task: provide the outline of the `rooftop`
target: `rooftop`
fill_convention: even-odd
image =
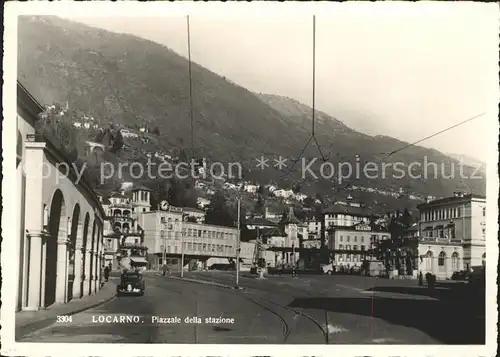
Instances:
[[[367,208],[363,207],[354,206],[338,204],[334,204],[328,208],[324,210],[324,213],[328,214],[332,214],[332,213],[349,215],[354,216],[369,217],[373,215],[373,212],[369,211]]]
[[[423,203],[417,206],[419,210],[438,205],[450,204],[462,202],[466,201],[479,200],[485,200],[486,196],[471,193],[471,194],[451,196],[431,201],[427,203]]]
[[[284,215],[284,216],[280,222],[280,224],[302,224],[302,222],[296,218],[293,209],[293,207],[289,207],[288,213]]]
[[[131,190],[134,192],[135,191],[148,191],[152,192],[153,190],[142,185],[135,187]]]
[[[260,217],[256,217],[258,218],[251,218],[246,220],[245,223],[247,225],[268,226],[273,227],[277,226],[277,224],[267,219]]]

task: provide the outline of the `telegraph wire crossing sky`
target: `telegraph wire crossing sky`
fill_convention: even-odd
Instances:
[[[447,153],[462,154],[480,159],[485,157],[486,148],[484,138],[491,134],[491,126],[496,124],[496,105],[498,97],[498,24],[496,14],[472,9],[456,7],[452,11],[421,14],[417,11],[396,17],[388,13],[316,16],[316,110],[325,112],[356,130],[372,135],[387,135],[411,143],[484,112],[484,116],[425,141],[422,145]],[[302,16],[274,18],[190,16],[191,60],[255,92],[276,94],[294,98],[312,107],[312,16]],[[167,46],[188,59],[188,43],[185,17],[85,17],[63,16],[69,19],[116,32],[132,34]]]

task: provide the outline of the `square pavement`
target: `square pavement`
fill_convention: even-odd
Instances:
[[[80,299],[74,299],[67,303],[56,303],[45,309],[37,311],[20,311],[15,313],[16,335],[16,340],[22,336],[51,325],[56,322],[58,316],[67,315],[71,315],[93,308],[113,299],[116,295],[117,278],[110,278],[95,294],[85,296]]]

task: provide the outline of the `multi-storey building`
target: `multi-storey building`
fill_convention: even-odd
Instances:
[[[379,226],[369,224],[362,222],[349,226],[333,226],[328,229],[328,248],[332,251],[346,251],[345,253],[339,252],[334,254],[334,264],[341,266],[361,266],[364,258],[373,258],[366,253],[375,248],[377,243],[390,238],[390,233],[386,231]]]
[[[453,196],[432,201],[418,206],[420,212],[419,235],[419,254],[421,258],[420,270],[424,273],[430,272],[441,278],[449,278],[455,270],[467,270],[475,266],[485,265],[486,253],[486,197],[473,194],[465,194],[457,192]]]
[[[312,240],[319,240],[321,237],[321,221],[319,221],[315,218],[312,218],[306,221],[307,227],[307,239]]]
[[[193,209],[168,206],[165,210],[151,211],[142,214],[141,223],[145,233],[144,243],[148,250],[149,261],[152,267],[160,268],[165,263],[176,265],[181,254],[185,255],[184,265],[193,260],[200,260],[205,266],[210,258],[219,258],[226,261],[236,256],[236,247],[238,235],[238,230],[234,228],[204,224],[204,218],[199,217],[201,211]],[[164,256],[168,261],[163,261]]]
[[[351,201],[353,200],[348,200],[345,204],[337,203],[333,205],[324,211],[324,223],[325,229],[332,227],[350,227],[360,223],[369,223],[372,216],[374,215],[369,210],[362,206],[362,204]]]
[[[104,251],[106,265],[112,264],[113,268],[117,263],[115,257],[121,246],[124,237],[129,236],[133,239],[137,239],[141,240],[142,230],[140,223],[142,215],[150,211],[150,202],[149,204],[151,190],[143,186],[139,186],[127,191],[123,189],[119,192],[114,192],[105,198],[103,194],[99,194],[103,207],[106,213],[106,218],[104,230]],[[143,244],[142,240],[139,244]]]

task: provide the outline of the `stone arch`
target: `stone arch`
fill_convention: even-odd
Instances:
[[[89,270],[90,274],[88,278],[89,284],[88,296],[92,294],[93,276],[94,257],[94,248],[96,232],[96,219],[94,218],[92,231],[90,248],[88,248],[90,252],[90,265],[89,263],[90,268]]]
[[[78,230],[80,218],[80,207],[79,203],[76,203],[73,209],[72,215],[70,221],[70,229],[68,251],[68,288],[68,301],[73,298],[73,285],[75,278],[75,276],[78,272],[75,271],[75,255],[77,240]]]
[[[57,266],[57,241],[59,237],[66,236],[66,220],[63,218],[66,217],[66,207],[63,193],[60,189],[56,189],[53,194],[52,197],[49,210],[48,227],[49,236],[46,242],[45,277],[43,302],[43,306],[47,307],[51,305],[55,302],[56,298]]]
[[[80,285],[80,297],[83,297],[84,293],[84,282],[88,277],[84,276],[86,275],[87,259],[87,254],[86,252],[88,248],[87,246],[88,236],[90,217],[89,213],[87,212],[84,219],[83,231],[82,242],[82,262],[81,271],[80,273],[82,277]]]

